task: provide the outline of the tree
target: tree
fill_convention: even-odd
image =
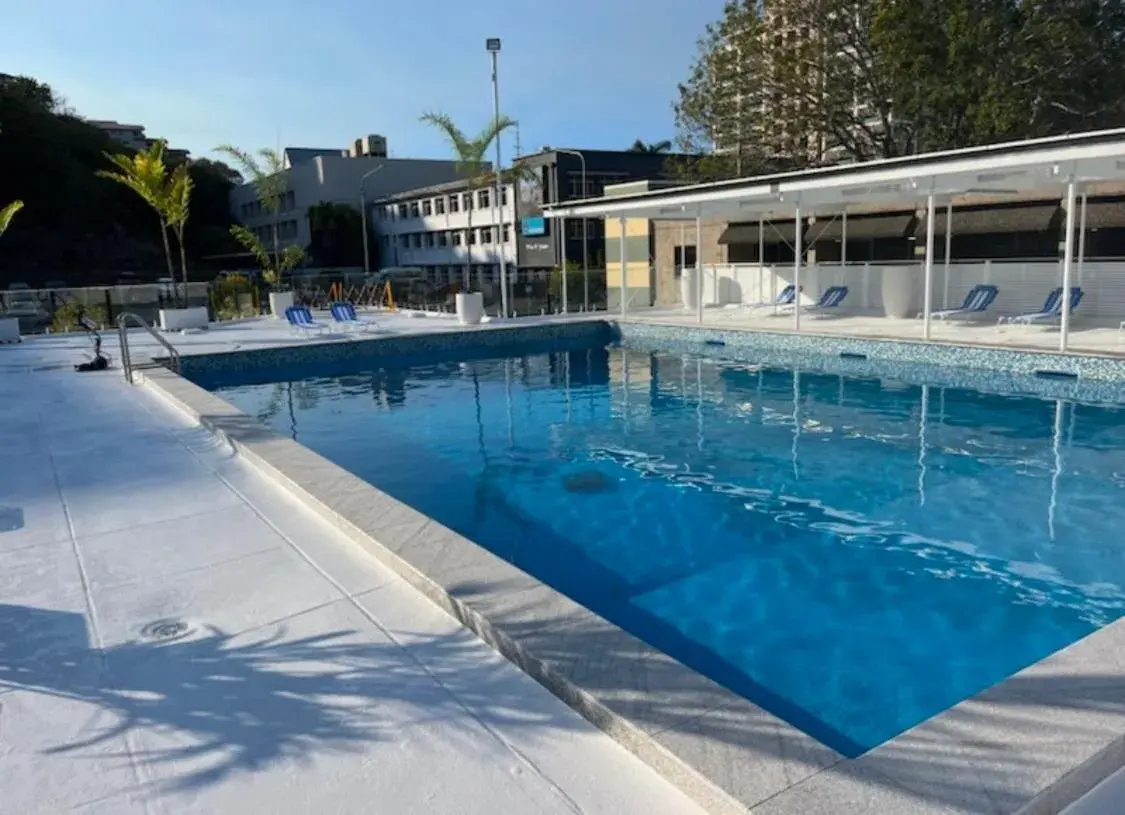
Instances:
[[[275,286],[280,283],[284,275],[299,265],[304,260],[304,249],[295,245],[290,245],[272,255],[252,231],[241,225],[236,224],[231,227],[231,234],[237,242],[255,257],[262,271],[263,279],[268,285]]]
[[[0,209],[0,235],[4,234],[14,217],[23,207],[23,202],[20,200],[15,200],[6,206]]]
[[[458,171],[466,179],[469,192],[491,184],[493,177],[486,161],[487,152],[492,144],[506,130],[517,125],[515,120],[503,115],[489,123],[473,138],[469,138],[447,115],[438,113],[425,113],[420,120],[431,125],[440,131],[453,149]],[[472,242],[466,242],[466,262],[463,275],[463,285],[466,292],[471,286]],[[470,237],[472,232],[472,207],[467,210],[467,226]],[[519,169],[513,168],[512,174],[519,174]]]
[[[187,303],[188,269],[185,239],[185,228],[189,217],[193,183],[188,164],[180,164],[173,171],[166,185],[164,193],[164,204],[165,216],[169,225],[176,234],[180,253],[184,302]]]
[[[656,142],[648,143],[641,139],[636,139],[627,152],[655,154],[666,153],[672,149],[672,143],[669,139]]]
[[[363,231],[365,227],[360,212],[350,205],[323,201],[309,208],[310,242],[307,252],[313,263],[319,266],[357,266],[363,263]],[[375,241],[369,239],[369,246],[377,246]]]
[[[168,185],[163,157],[164,143],[157,139],[149,149],[132,155],[106,153],[105,157],[116,167],[116,171],[98,171],[97,176],[117,182],[131,190],[154,210],[158,217],[169,277],[175,278],[168,236]]]
[[[243,174],[254,184],[258,200],[264,210],[273,215],[272,232],[273,258],[271,267],[274,272],[280,273],[282,268],[282,258],[279,235],[279,217],[288,185],[284,156],[280,151],[268,148],[261,148],[255,155],[229,144],[224,144],[216,148],[217,152],[227,155],[240,167]],[[233,226],[230,233],[246,247],[245,237],[235,233]]]

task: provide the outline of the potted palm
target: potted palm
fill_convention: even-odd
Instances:
[[[216,148],[235,162],[254,186],[261,208],[272,215],[272,248],[267,248],[254,232],[241,225],[231,226],[231,234],[244,248],[254,256],[261,269],[261,279],[266,289],[271,314],[279,318],[294,301],[293,291],[283,285],[284,276],[298,266],[304,259],[304,249],[295,245],[280,247],[279,221],[281,208],[287,189],[284,156],[277,150],[262,148],[255,155],[227,143]]]

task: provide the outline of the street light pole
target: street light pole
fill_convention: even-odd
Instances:
[[[589,297],[589,268],[588,219],[582,218],[583,255],[584,310],[588,312],[590,308]],[[554,152],[575,156],[581,161],[582,193],[581,197],[585,199],[588,193],[586,164],[584,156],[580,151],[556,148]],[[564,233],[560,238],[565,242],[567,238],[564,228]],[[564,267],[563,274],[565,281],[566,271]],[[544,152],[551,148],[544,147]]]
[[[361,175],[360,184],[360,193],[361,215],[363,234],[363,251],[364,269],[365,277],[370,275],[369,246],[365,186],[367,178],[383,169],[385,165],[381,164]]]
[[[499,275],[501,290],[501,309],[505,320],[509,315],[509,297],[505,254],[503,208],[501,197],[503,192],[503,184],[500,134],[496,133],[495,142],[495,201],[499,248]],[[486,42],[486,49],[491,54],[493,102],[494,106],[494,123],[499,123],[500,117],[498,82],[498,55],[501,49],[501,38],[488,38]],[[511,235],[514,242],[515,235]]]

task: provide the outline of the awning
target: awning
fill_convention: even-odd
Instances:
[[[1125,201],[1088,201],[1086,211],[1086,229],[1096,229],[1125,227]],[[1076,211],[1076,226],[1081,212],[1080,206]]]
[[[870,216],[852,216],[847,219],[847,232],[848,240],[867,240],[881,238],[905,238],[910,231],[915,217],[911,211],[907,213],[894,213]],[[842,240],[844,228],[843,218],[839,217],[834,220],[829,220],[820,234],[819,240]]]
[[[1060,209],[1057,203],[1047,205],[978,209],[972,210],[966,209],[953,211],[952,227],[953,235],[1026,232],[1050,232],[1054,226],[1053,220]],[[934,234],[944,236],[946,232],[946,213],[940,209],[935,215],[935,227]],[[918,232],[925,233],[924,222]]]
[[[750,223],[733,223],[728,225],[718,239],[718,244],[757,244],[759,237],[759,226],[757,221]],[[769,244],[784,243],[793,244],[795,239],[795,220],[777,222],[765,222],[763,229],[764,243]]]

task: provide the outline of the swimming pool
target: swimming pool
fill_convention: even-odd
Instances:
[[[845,754],[857,755],[1119,617],[1125,607],[1125,566],[1117,540],[1125,515],[1125,414],[1120,407],[987,394],[970,390],[758,366],[663,350],[595,345],[551,351],[536,347],[491,360],[442,357],[358,360],[345,375],[271,372],[275,382],[242,385],[229,378],[213,389],[238,406]]]

